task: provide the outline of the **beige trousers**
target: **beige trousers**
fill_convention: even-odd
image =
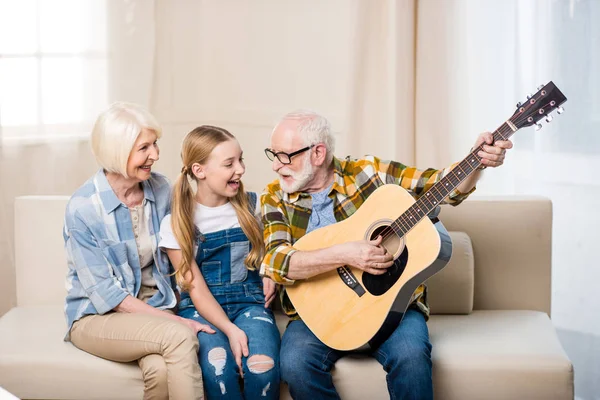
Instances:
[[[180,400],[203,399],[202,377],[197,357],[199,343],[197,337],[189,327],[176,321],[166,318],[137,313],[129,314],[113,312],[107,314],[87,316],[75,322],[70,333],[72,343],[81,350],[112,361],[129,362],[137,360],[142,372],[145,386],[144,393],[144,400]]]

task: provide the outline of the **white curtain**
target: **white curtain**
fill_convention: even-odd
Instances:
[[[417,164],[443,165],[464,158],[479,131],[493,131],[513,114],[517,101],[522,101],[540,85],[552,80],[567,97],[564,114],[556,116],[538,132],[531,128],[518,131],[513,138],[516,147],[508,153],[505,165],[499,169],[486,171],[475,195],[535,194],[549,197],[553,202],[554,219],[553,227],[552,319],[559,332],[560,339],[575,367],[576,397],[583,399],[598,399],[600,388],[597,378],[600,371],[600,300],[597,295],[600,275],[594,250],[598,239],[600,180],[597,172],[600,159],[600,4],[598,0],[420,0],[418,5],[417,58]]]
[[[154,2],[143,0],[124,1],[116,0],[55,0],[48,2],[41,0],[24,0],[17,3],[10,0],[0,0],[0,22],[5,24],[6,29],[31,20],[34,25],[24,25],[28,30],[39,31],[39,39],[15,41],[5,34],[0,41],[0,111],[3,117],[0,124],[0,316],[16,304],[13,240],[13,206],[15,197],[23,195],[69,195],[97,170],[87,138],[96,115],[110,102],[117,100],[133,101],[147,106],[151,105],[154,55]],[[23,92],[22,87],[32,88]],[[24,73],[31,70],[33,74]]]

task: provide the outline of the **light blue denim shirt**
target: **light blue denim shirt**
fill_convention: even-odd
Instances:
[[[86,315],[107,313],[120,304],[127,295],[137,297],[141,283],[141,268],[129,209],[118,199],[108,182],[103,170],[99,171],[73,194],[66,208],[64,229],[63,233],[68,264],[67,289],[65,312],[68,328],[65,340],[69,340],[69,332],[74,322]],[[144,213],[146,217],[154,253],[153,275],[159,291],[146,303],[159,309],[175,308],[174,279],[170,275],[173,270],[168,258],[164,252],[159,251],[158,244],[161,220],[170,210],[170,186],[168,180],[160,174],[152,173],[150,179],[142,182],[144,193]]]

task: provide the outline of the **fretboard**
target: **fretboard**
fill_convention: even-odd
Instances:
[[[445,199],[471,174],[482,165],[478,152],[482,149],[483,144],[474,149],[448,173],[439,181],[435,184],[426,192],[422,194],[416,202],[391,224],[392,229],[400,238],[411,230],[423,217],[427,215]],[[517,129],[509,122],[504,122],[493,134],[494,142],[498,140],[507,140]]]

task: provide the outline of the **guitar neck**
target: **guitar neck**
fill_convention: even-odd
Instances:
[[[391,225],[395,233],[401,237],[410,231],[420,220],[431,212],[445,199],[467,178],[479,167],[482,165],[478,152],[482,150],[483,144],[469,152],[471,153],[461,161],[445,176],[428,190]],[[493,134],[494,141],[501,140],[507,140],[517,129],[513,123],[508,121],[500,126]]]

